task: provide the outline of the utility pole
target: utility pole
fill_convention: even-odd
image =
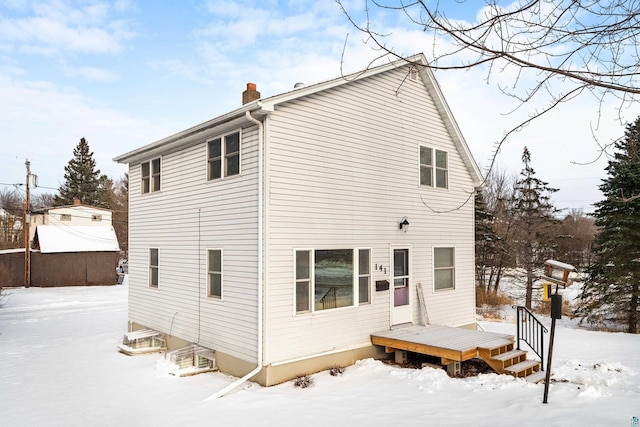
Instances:
[[[24,206],[24,220],[23,224],[24,232],[25,258],[25,263],[24,284],[25,288],[29,288],[31,279],[30,278],[30,263],[31,259],[30,246],[30,179],[31,181],[30,163],[28,158],[25,163],[26,167],[26,196]]]

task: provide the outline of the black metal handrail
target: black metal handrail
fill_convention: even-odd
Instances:
[[[517,306],[517,349],[520,349],[520,341],[523,340],[541,360],[541,370],[544,371],[544,338],[543,334],[548,332],[547,328],[524,306]]]
[[[337,306],[337,288],[335,287],[330,287],[320,299],[320,301],[322,304],[323,309],[332,308],[336,308]]]

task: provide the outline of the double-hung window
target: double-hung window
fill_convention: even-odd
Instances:
[[[328,250],[296,250],[295,255],[295,305],[297,313],[301,313],[353,306],[359,304],[365,304],[370,302],[371,275],[370,249],[330,249]]]
[[[455,248],[434,248],[434,290],[455,289]]]
[[[158,288],[159,284],[159,257],[158,248],[149,248],[149,287]]]
[[[240,174],[240,132],[235,132],[212,140],[208,141],[207,146],[207,180],[213,180]]]
[[[207,253],[208,289],[208,296],[213,298],[222,299],[223,277],[223,257],[222,250],[214,249],[216,250],[208,250]]]
[[[441,188],[448,188],[448,155],[446,151],[439,150],[424,146],[420,146],[419,161],[420,159],[420,185],[425,186]]]
[[[145,162],[141,163],[141,193],[147,193],[159,191],[161,186],[161,163],[160,158],[158,158]]]
[[[363,304],[370,303],[371,275],[370,249],[358,249],[358,282],[359,300],[359,304]]]

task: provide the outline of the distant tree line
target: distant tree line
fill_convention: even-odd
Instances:
[[[580,210],[573,210],[564,215],[552,204],[551,197],[557,190],[538,178],[533,168],[530,151],[525,147],[522,155],[523,169],[518,177],[508,177],[504,171],[496,169],[487,177],[485,190],[477,194],[475,201],[476,219],[475,235],[476,247],[476,280],[480,293],[497,293],[502,279],[507,269],[520,268],[526,273],[526,288],[525,307],[531,308],[533,299],[534,285],[546,259],[555,259],[582,268],[588,266],[592,259],[592,246],[596,233],[596,228],[593,220]]]
[[[529,150],[525,147],[522,158],[523,168],[518,178],[510,178],[503,172],[495,170],[487,177],[485,189],[477,194],[475,201],[476,282],[478,295],[497,294],[501,280],[508,269],[521,268],[526,274],[526,308],[532,308],[534,285],[541,274],[545,259],[553,259],[570,264],[584,272],[586,277],[575,313],[587,322],[607,327],[622,323],[630,333],[638,333],[640,317],[640,117],[633,123],[627,125],[624,137],[614,143],[615,152],[605,170],[608,175],[599,186],[606,199],[595,204],[595,212],[588,216],[577,209],[560,216],[551,201],[551,196],[556,190],[535,176]]]

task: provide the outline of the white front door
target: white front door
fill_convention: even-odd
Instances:
[[[396,325],[411,322],[412,318],[410,263],[410,249],[405,247],[403,248],[392,248],[391,253],[392,277],[391,308],[392,313],[391,320],[391,325]]]

